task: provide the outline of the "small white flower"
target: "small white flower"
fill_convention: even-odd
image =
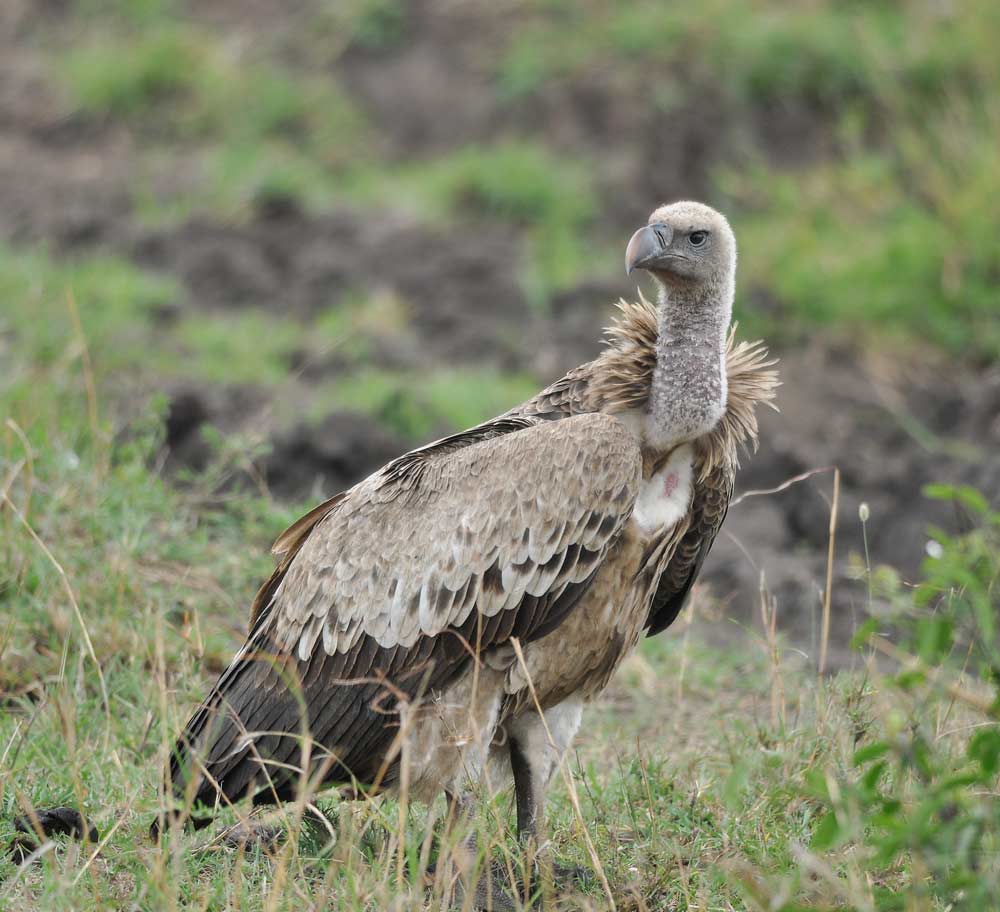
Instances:
[[[862,523],[866,523],[870,516],[870,511],[867,502],[863,502],[859,505],[858,512],[859,518]]]
[[[925,551],[930,558],[938,559],[942,557],[944,550],[940,542],[933,540],[929,540],[925,545]]]

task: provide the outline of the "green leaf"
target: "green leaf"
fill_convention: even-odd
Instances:
[[[953,485],[936,483],[925,485],[922,490],[923,494],[930,499],[958,501],[976,514],[985,515],[989,510],[989,504],[985,497],[976,489],[967,485]]]
[[[940,615],[920,619],[917,626],[917,651],[921,659],[930,664],[937,664],[950,649],[953,641],[953,623],[948,619]]]
[[[874,794],[877,789],[878,783],[888,767],[888,763],[884,760],[872,765],[872,766],[861,779],[861,787],[870,794]]]
[[[979,765],[985,775],[994,776],[1000,769],[1000,725],[978,730],[970,740],[967,750],[968,757]]]
[[[953,500],[956,496],[956,487],[952,485],[941,483],[931,483],[923,486],[922,491],[923,495],[929,499],[942,500]]]
[[[994,644],[996,625],[994,608],[988,596],[984,594],[976,593],[971,599],[974,613],[979,630],[979,633],[983,640],[984,644]]]
[[[864,647],[873,634],[877,632],[881,624],[879,618],[871,617],[864,622],[856,631],[852,637],[850,643],[852,649],[859,649]]]
[[[986,499],[979,491],[972,487],[962,485],[957,490],[957,499],[965,506],[975,513],[981,515],[985,515],[989,509],[989,505]]]
[[[827,850],[833,847],[842,840],[843,836],[841,828],[834,813],[831,809],[822,817],[813,834],[811,841],[811,848],[820,851]]]
[[[915,687],[923,684],[926,680],[926,675],[924,671],[919,669],[909,669],[901,672],[896,676],[895,681],[898,687],[904,690],[909,690]]]
[[[981,777],[975,773],[966,772],[962,773],[958,773],[945,777],[938,782],[936,788],[936,792],[942,795],[957,790],[962,789],[979,782]]]
[[[816,767],[812,767],[805,772],[805,787],[807,794],[824,802],[830,801],[829,790],[825,770]]]
[[[859,766],[865,763],[883,756],[891,750],[891,746],[885,742],[877,742],[858,749],[853,756],[852,762],[854,766]]]

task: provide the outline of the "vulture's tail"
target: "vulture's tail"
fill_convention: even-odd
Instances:
[[[308,779],[310,789],[324,783],[390,785],[396,774],[395,766],[386,763],[400,726],[394,694],[413,699],[421,685],[421,676],[401,674],[403,659],[411,658],[418,667],[432,658],[428,653],[436,642],[428,639],[417,655],[394,648],[382,649],[371,637],[350,654],[327,655],[321,648],[306,662],[274,646],[265,619],[259,619],[247,642],[185,726],[172,751],[167,772],[167,790],[173,815],[191,820],[196,827],[207,824],[216,808],[253,796],[255,805],[291,801]]]
[[[166,781],[169,802],[175,815],[188,817],[195,828],[207,825],[218,806],[231,803],[253,794],[257,804],[289,800],[299,779],[295,769],[300,738],[293,733],[300,731],[301,690],[289,685],[284,671],[295,663],[258,648],[259,630],[255,632],[187,723],[171,750]],[[207,816],[196,809],[211,808]]]

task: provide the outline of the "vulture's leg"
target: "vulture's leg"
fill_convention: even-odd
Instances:
[[[543,811],[544,787],[539,768],[541,764],[536,763],[534,770],[525,745],[511,737],[509,744],[510,760],[514,782],[518,838],[523,843],[533,843],[537,841],[539,833],[539,815]]]
[[[502,887],[502,871],[491,867],[488,861],[479,877],[474,877],[479,850],[476,832],[472,830],[450,849],[455,875],[445,891],[446,903],[450,897],[451,908],[466,910],[472,909],[493,912],[514,912],[517,907]],[[448,793],[448,810],[446,833],[450,834],[458,827],[470,828],[475,809],[475,803],[471,795],[456,796]]]
[[[524,848],[530,870],[535,868],[537,859],[550,869],[557,880],[588,880],[590,873],[582,869],[550,863],[545,845],[545,827],[544,806],[547,789],[562,757],[568,749],[579,727],[582,716],[582,702],[575,700],[568,700],[545,711],[544,720],[535,712],[525,713],[508,726],[510,762],[514,780],[518,836]]]

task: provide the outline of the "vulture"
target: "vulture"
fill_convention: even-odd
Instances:
[[[601,354],[497,418],[407,453],[305,515],[277,539],[277,567],[255,596],[247,640],[185,727],[171,755],[168,777],[177,800],[213,805],[249,797],[262,804],[293,799],[304,782],[392,792],[405,787],[410,798],[429,802],[443,792],[456,808],[469,808],[491,763],[500,761],[513,777],[518,835],[529,845],[540,836],[545,788],[581,723],[583,706],[599,694],[642,636],[662,632],[678,616],[726,515],[742,450],[757,447],[756,406],[771,401],[778,379],[762,343],[736,343],[731,323],[736,259],[735,238],[725,217],[702,203],[678,202],[657,208],[626,245],[626,271],[646,270],[659,286],[657,302],[622,303]],[[485,905],[508,907],[495,892]]]

